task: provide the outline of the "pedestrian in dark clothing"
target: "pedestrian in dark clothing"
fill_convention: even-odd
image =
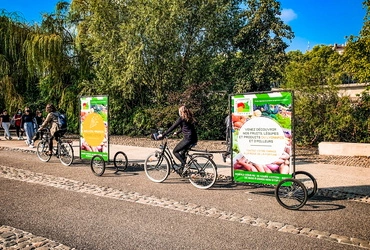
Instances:
[[[20,109],[18,109],[17,113],[13,116],[14,124],[16,130],[16,134],[18,138],[18,140],[23,140],[23,136],[24,132],[21,126],[22,122],[22,110]]]
[[[36,114],[35,118],[36,122],[36,129],[37,131],[42,124],[44,120],[44,118],[42,116],[42,112],[41,112],[38,110],[36,110]]]

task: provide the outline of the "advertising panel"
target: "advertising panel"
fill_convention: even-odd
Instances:
[[[291,177],[294,171],[292,122],[293,114],[293,97],[292,92],[287,92],[274,92],[252,93],[232,95],[230,99],[230,121],[232,125],[232,159],[233,175],[234,181],[239,182],[255,183],[277,185],[280,180]]]
[[[108,96],[94,96],[90,97],[81,97],[80,100],[80,159],[91,159],[94,155],[98,155],[102,156],[105,161],[109,161],[108,122]]]

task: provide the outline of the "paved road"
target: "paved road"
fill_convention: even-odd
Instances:
[[[62,166],[55,157],[48,163],[41,163],[33,153],[14,152],[14,148],[27,149],[18,142],[12,144],[13,149],[8,151],[0,141],[0,195],[1,202],[0,224],[9,226],[0,228],[0,236],[6,234],[9,243],[14,228],[26,231],[41,237],[32,237],[33,241],[40,245],[50,246],[50,239],[77,249],[270,249],[343,249],[370,248],[370,234],[368,228],[370,206],[366,199],[348,200],[348,198],[334,199],[330,196],[317,195],[300,211],[287,210],[278,205],[273,195],[273,189],[243,185],[237,185],[227,182],[218,182],[211,190],[199,190],[191,186],[188,182],[173,175],[164,183],[158,184],[148,181],[141,167],[131,166],[128,170],[117,175],[108,170],[102,177],[97,177],[92,174],[86,162],[77,159],[71,167]],[[346,172],[346,178],[342,177],[343,170],[338,171],[338,166],[298,164],[297,169],[307,169],[317,177],[320,186],[332,190],[357,191],[365,195],[369,186],[369,172],[363,171],[360,176],[355,177],[353,172],[363,168],[355,168]],[[110,149],[124,151],[132,162],[140,162],[150,149],[118,146]],[[220,172],[230,173],[230,167],[221,164]],[[334,179],[328,178],[326,174],[335,175]],[[12,235],[19,235],[20,231]]]

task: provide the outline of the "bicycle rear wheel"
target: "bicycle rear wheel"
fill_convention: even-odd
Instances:
[[[145,159],[144,169],[147,176],[151,181],[159,183],[162,182],[167,179],[168,176],[170,172],[170,165],[168,159],[158,151],[156,151],[156,152],[148,156],[146,160]]]
[[[74,156],[74,152],[72,146],[68,143],[61,143],[59,146],[58,155],[59,153],[59,158],[62,164],[66,166],[70,166],[73,162]]]
[[[91,169],[93,173],[97,176],[102,176],[104,174],[105,170],[105,162],[102,156],[98,155],[96,155],[92,157],[90,164]]]
[[[277,184],[275,191],[275,196],[279,204],[285,208],[291,210],[297,210],[304,206],[306,204],[308,197],[306,187],[298,180],[290,178],[286,179],[284,179]]]
[[[123,171],[127,168],[128,164],[128,160],[127,156],[124,152],[120,151],[118,151],[114,156],[113,162],[116,169],[116,174],[119,171]]]
[[[191,184],[200,189],[207,189],[213,186],[217,179],[217,167],[213,160],[210,157],[206,156],[200,155],[192,158],[189,163],[189,172],[188,174]]]
[[[47,141],[43,141],[43,140],[39,142],[36,149],[36,153],[39,159],[44,162],[48,162],[51,158],[51,155],[48,155],[49,147],[49,143]]]
[[[305,171],[296,171],[293,175],[294,178],[302,182],[306,188],[307,190],[308,198],[310,198],[314,196],[316,194],[317,190],[317,182],[315,178],[309,173]]]

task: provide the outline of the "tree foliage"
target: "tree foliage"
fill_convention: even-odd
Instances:
[[[110,105],[110,132],[114,134],[141,135],[148,133],[151,129],[161,127],[165,129],[176,119],[178,104],[186,104],[194,110],[198,121],[199,134],[201,139],[219,139],[224,137],[224,118],[228,112],[228,94],[269,90],[274,83],[281,82],[286,88],[298,91],[295,108],[297,116],[297,137],[302,142],[314,144],[322,140],[357,140],[366,141],[368,121],[365,117],[369,99],[366,91],[357,102],[337,96],[336,86],[350,77],[359,81],[369,78],[368,37],[369,23],[367,14],[360,37],[351,37],[344,55],[340,56],[327,46],[319,46],[304,54],[298,51],[285,53],[287,45],[284,41],[292,39],[294,35],[291,29],[280,20],[281,4],[275,0],[194,1],[144,0],[126,1],[104,0],[74,0],[70,5],[62,1],[57,4],[54,13],[44,15],[41,25],[29,25],[11,14],[3,12],[0,16],[0,82],[1,86],[0,105],[14,111],[23,105],[41,109],[48,102],[53,102],[68,115],[71,132],[78,132],[78,96],[109,95]],[[369,6],[369,1],[364,1],[364,6]]]
[[[171,1],[147,0],[124,2],[96,0],[92,1],[74,0],[71,7],[71,16],[77,27],[78,32],[76,41],[79,47],[83,47],[90,53],[93,66],[94,80],[85,81],[82,87],[82,93],[105,93],[113,97],[111,115],[120,121],[114,124],[116,134],[147,130],[143,128],[153,126],[154,118],[148,119],[154,110],[163,109],[168,110],[167,106],[172,106],[172,112],[166,112],[161,120],[170,120],[176,112],[179,103],[188,103],[197,111],[197,115],[204,117],[207,110],[219,114],[221,109],[223,114],[215,120],[213,124],[220,124],[227,112],[227,94],[237,90],[268,90],[272,81],[280,74],[277,72],[279,63],[283,61],[283,53],[286,46],[282,39],[293,37],[289,27],[283,24],[279,17],[280,5],[275,1],[268,0],[254,1]],[[200,123],[203,137],[213,136],[222,137],[225,126],[213,133],[205,132],[211,126]],[[235,89],[235,81],[243,82],[243,76],[248,76],[253,82],[253,87]],[[267,59],[274,62],[271,68],[260,71]],[[247,38],[261,32],[260,39],[246,42]],[[242,3],[250,5],[250,10],[246,11],[240,8]],[[198,91],[203,94],[184,95],[191,90]],[[256,28],[255,21],[258,21],[258,32],[254,34],[250,31]],[[203,99],[213,97],[209,102]],[[267,57],[261,58],[268,53]]]
[[[288,46],[283,39],[292,39],[294,35],[290,27],[288,26],[280,19],[281,11],[280,2],[273,0],[262,0],[258,1],[252,0],[246,1],[246,9],[241,12],[241,16],[245,22],[234,39],[237,47],[241,50],[240,57],[236,72],[238,76],[234,88],[235,92],[261,91],[270,90],[271,84],[281,78],[281,73],[286,61],[286,57],[285,50]]]

